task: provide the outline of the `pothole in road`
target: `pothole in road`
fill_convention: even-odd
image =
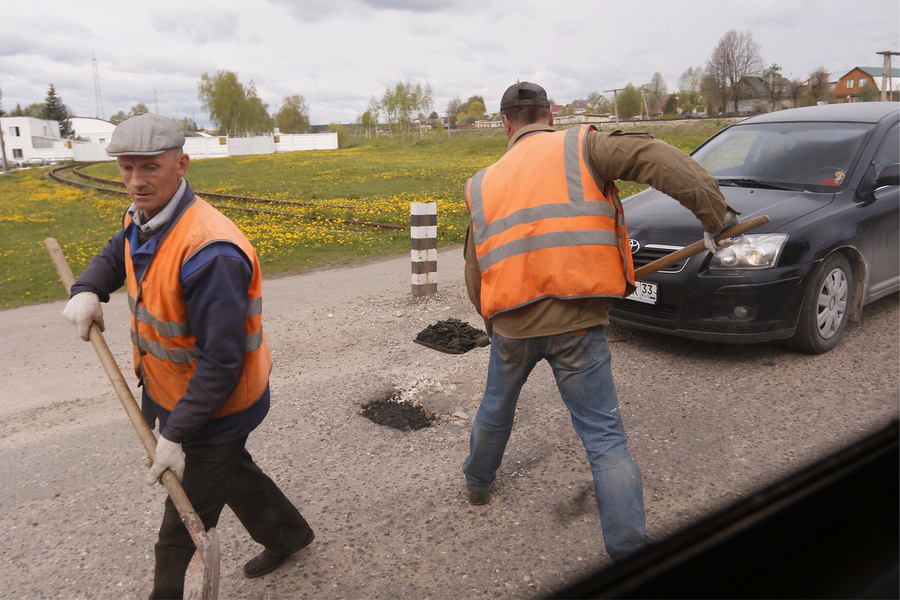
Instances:
[[[417,430],[431,426],[433,418],[429,416],[423,408],[403,401],[398,393],[394,393],[383,399],[374,400],[362,406],[361,414],[370,420],[377,424],[403,431]]]

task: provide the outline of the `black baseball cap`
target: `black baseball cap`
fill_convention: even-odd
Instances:
[[[515,108],[527,106],[532,106],[549,108],[550,104],[545,90],[540,86],[536,84],[528,82],[519,82],[507,88],[502,97],[500,107],[500,111],[510,108]]]

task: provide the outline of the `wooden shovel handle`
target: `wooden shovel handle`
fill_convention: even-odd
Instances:
[[[690,245],[671,253],[636,270],[634,274],[635,281],[705,251],[706,247],[702,239]],[[741,222],[717,235],[717,240],[730,237],[737,237],[757,227],[769,222],[769,216],[763,215]]]
[[[150,457],[154,456],[157,442],[125,380],[97,324],[93,322],[89,331],[90,340],[110,381],[115,389],[121,403],[146,451]],[[165,470],[161,479],[198,548],[207,545],[206,535],[201,520],[193,508],[176,476],[169,470]],[[44,243],[68,294],[75,279],[68,263],[57,241],[53,238],[47,238]]]

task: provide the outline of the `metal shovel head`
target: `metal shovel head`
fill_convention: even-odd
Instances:
[[[210,528],[203,537],[204,538],[199,544],[195,541],[197,548],[187,568],[184,581],[184,598],[191,600],[213,600],[218,599],[220,558],[220,552],[218,539],[215,528]]]
[[[417,339],[412,340],[418,344],[422,345],[428,348],[442,352],[450,354],[463,354],[465,350],[458,349],[441,346],[427,342]]]

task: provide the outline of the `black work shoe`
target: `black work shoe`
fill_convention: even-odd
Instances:
[[[490,493],[489,489],[483,490],[473,490],[467,486],[468,503],[472,505],[484,505],[489,503],[490,499]]]
[[[275,555],[264,549],[261,553],[256,556],[246,563],[243,568],[244,574],[246,578],[256,578],[268,574],[276,569],[290,557],[293,553],[285,555]],[[295,552],[304,548],[310,544],[314,539],[314,532],[310,529],[308,536],[303,541],[301,545]]]

